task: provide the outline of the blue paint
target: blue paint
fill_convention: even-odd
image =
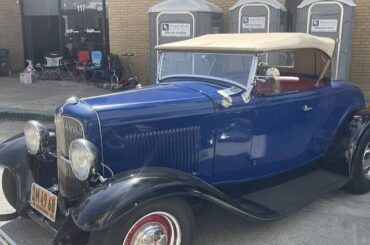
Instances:
[[[250,181],[277,174],[308,163],[323,156],[344,118],[355,111],[365,108],[364,98],[360,90],[352,84],[340,81],[333,81],[331,85],[298,93],[285,94],[267,97],[253,97],[248,104],[244,103],[240,94],[233,96],[233,106],[226,109],[220,106],[221,97],[216,91],[225,88],[220,85],[199,81],[172,82],[152,86],[138,90],[84,99],[77,105],[65,105],[63,113],[81,120],[84,126],[86,137],[99,147],[103,155],[104,162],[116,173],[145,166],[174,168],[194,175],[212,184],[224,184]],[[306,105],[315,109],[306,113],[301,109]],[[100,142],[100,129],[102,133],[102,146]]]
[[[116,173],[144,166],[155,166],[176,168],[196,175],[211,182],[214,149],[213,134],[215,126],[214,106],[208,97],[197,91],[187,88],[180,87],[172,84],[147,87],[143,89],[84,100],[98,113],[101,121],[103,137],[104,161]],[[197,153],[188,145],[190,141],[195,143]],[[192,158],[187,159],[187,154],[197,154]],[[192,132],[194,127],[199,128],[199,132]],[[128,159],[128,155],[133,156]]]

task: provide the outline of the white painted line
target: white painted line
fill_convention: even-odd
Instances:
[[[5,245],[17,245],[1,228],[0,231],[0,244]]]

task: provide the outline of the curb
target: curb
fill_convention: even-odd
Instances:
[[[50,122],[54,121],[54,114],[49,112],[34,110],[30,110],[11,108],[1,108],[0,106],[0,120],[4,119],[13,120],[19,120],[23,121],[32,120],[45,121]]]

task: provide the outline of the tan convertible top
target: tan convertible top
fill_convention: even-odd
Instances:
[[[309,48],[321,50],[331,57],[332,57],[335,47],[335,40],[328,38],[323,38],[301,33],[261,33],[255,34],[214,34],[206,35],[191,39],[157,46],[156,49],[164,51],[186,51],[209,52],[263,52],[283,50],[305,49]]]

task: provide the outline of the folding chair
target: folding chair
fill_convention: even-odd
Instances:
[[[76,70],[78,73],[78,77],[79,79],[84,78],[82,79],[86,80],[86,73],[89,68],[90,60],[90,55],[89,51],[79,51],[78,54],[78,60],[76,63]]]
[[[10,62],[9,49],[0,49],[0,69],[5,69],[8,73],[9,77],[10,76],[12,75],[12,71]]]
[[[97,69],[101,68],[102,64],[102,61],[103,55],[101,51],[93,51],[92,50],[91,55],[92,60],[90,68],[91,67],[93,69]]]
[[[101,77],[102,68],[103,70],[102,63],[103,55],[101,51],[92,51],[91,54],[91,62],[86,70],[92,74],[92,80],[97,81],[97,76],[99,73]]]
[[[63,57],[61,56],[59,52],[50,52],[44,57],[45,63],[41,65],[42,71],[42,75],[53,76],[57,76],[57,79],[60,79],[61,75],[62,61]]]

